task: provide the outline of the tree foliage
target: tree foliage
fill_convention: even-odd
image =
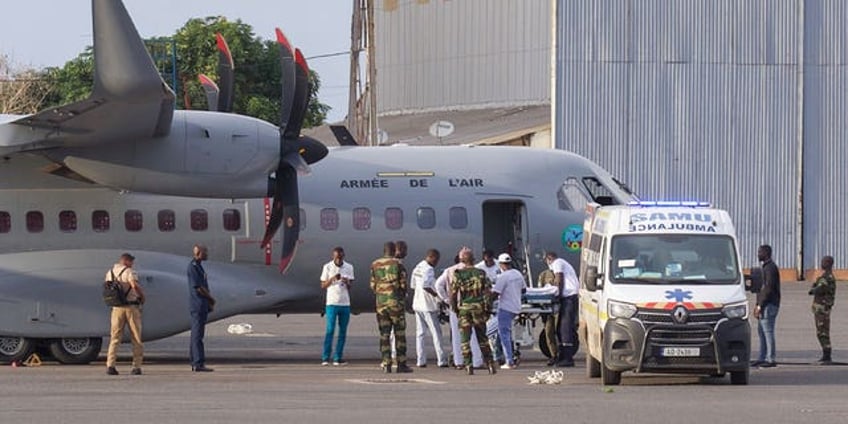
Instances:
[[[149,49],[156,51],[153,55],[156,65],[170,85],[173,68],[173,63],[168,51],[172,39],[176,46],[177,84],[177,108],[207,110],[207,103],[204,91],[197,78],[201,73],[217,80],[218,51],[216,47],[215,33],[220,32],[227,41],[234,59],[235,75],[233,112],[255,117],[278,125],[281,93],[280,77],[279,48],[276,42],[263,40],[254,35],[252,27],[240,21],[231,22],[222,17],[192,18],[171,37],[158,37],[148,40]],[[92,49],[88,48],[76,58],[66,63],[63,67],[48,69],[47,76],[54,89],[46,100],[47,106],[56,106],[84,99],[90,94],[93,84],[93,58]],[[309,73],[313,86],[304,127],[316,126],[324,122],[330,107],[318,101],[317,95],[320,88],[320,77],[314,71]]]
[[[9,58],[4,55],[0,55],[0,114],[29,114],[37,112],[42,106],[43,102],[49,91],[49,85],[44,78],[41,72],[26,68],[19,68],[12,64]]]

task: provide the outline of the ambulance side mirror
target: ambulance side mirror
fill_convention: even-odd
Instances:
[[[588,266],[586,270],[585,277],[585,285],[588,291],[595,291],[602,289],[603,283],[599,284],[599,279],[602,278],[602,275],[598,273],[598,268],[595,266]]]

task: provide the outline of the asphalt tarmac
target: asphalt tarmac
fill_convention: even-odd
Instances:
[[[383,374],[378,367],[376,322],[369,313],[351,319],[347,350],[348,367],[319,366],[324,321],[317,314],[288,316],[238,316],[209,326],[206,339],[208,365],[216,369],[213,373],[191,373],[187,360],[188,334],[146,344],[144,376],[129,376],[129,345],[121,346],[120,376],[106,376],[103,360],[86,366],[65,366],[47,361],[41,367],[0,367],[0,423],[296,423],[382,423],[485,422],[648,423],[664,422],[687,423],[763,422],[768,423],[848,423],[848,366],[812,366],[820,353],[815,336],[806,283],[784,283],[784,299],[777,322],[778,368],[752,370],[749,386],[730,386],[728,378],[624,374],[621,387],[603,388],[598,381],[586,378],[581,353],[576,367],[567,369],[561,385],[528,385],[527,375],[548,369],[540,352],[524,349],[522,366],[515,370],[500,370],[494,377],[482,371],[471,377],[458,370],[436,368],[431,357],[430,366],[405,375]],[[848,297],[842,293],[848,289],[841,283],[833,318],[834,361],[848,361]],[[248,336],[227,334],[229,324],[250,323],[254,332]],[[408,342],[414,359],[414,320],[409,319]],[[755,325],[752,319],[754,353],[758,348]]]

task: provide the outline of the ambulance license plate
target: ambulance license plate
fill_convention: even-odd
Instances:
[[[696,357],[700,356],[700,347],[664,347],[661,352],[662,356],[667,357]]]

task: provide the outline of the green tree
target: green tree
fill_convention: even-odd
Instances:
[[[206,96],[196,77],[202,73],[217,80],[218,51],[216,47],[215,33],[220,32],[227,41],[234,59],[235,75],[233,112],[255,117],[279,125],[280,98],[281,94],[280,80],[279,48],[276,42],[264,40],[255,36],[252,27],[240,21],[231,22],[223,17],[192,18],[171,37],[154,37],[148,44],[159,48],[173,39],[176,44],[178,89],[177,96],[177,107],[189,109],[207,109]],[[90,47],[76,58],[66,63],[63,67],[49,69],[46,75],[54,88],[46,100],[47,106],[56,106],[84,99],[90,94],[93,84],[93,53]],[[304,128],[323,124],[330,107],[318,101],[317,95],[320,88],[320,77],[312,70],[309,75],[313,83],[307,115],[304,121]],[[172,74],[172,61],[158,53],[157,68],[166,76]]]

